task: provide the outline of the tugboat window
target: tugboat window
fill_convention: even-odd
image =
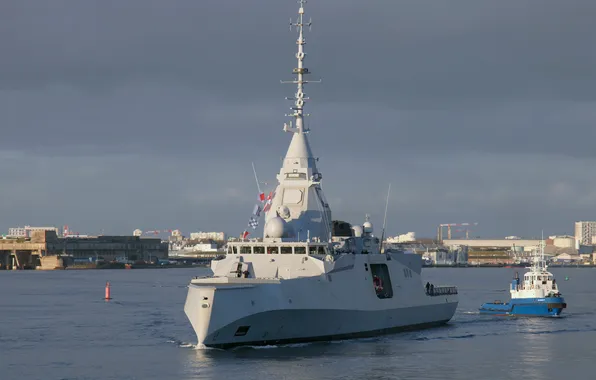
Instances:
[[[310,246],[309,249],[309,255],[315,255],[317,252],[317,247],[315,246]]]
[[[281,249],[281,254],[292,254],[292,247],[286,247],[282,246]]]
[[[278,254],[278,247],[268,247],[267,252],[269,254]]]
[[[240,247],[240,253],[243,254],[250,254],[251,252],[251,247],[249,246],[244,246]]]
[[[383,299],[392,298],[393,294],[391,281],[389,272],[388,268],[386,264],[370,264],[370,271],[371,269],[373,287],[378,298]]]
[[[297,254],[305,254],[306,252],[306,248],[304,247],[294,247],[294,253]]]
[[[235,246],[233,246],[233,253],[235,254],[239,253],[237,251],[237,247]]]
[[[323,246],[319,246],[318,249],[318,254],[324,255],[326,254],[325,249]]]
[[[254,254],[264,254],[265,252],[265,247],[260,246],[256,246],[254,247],[253,248]]]

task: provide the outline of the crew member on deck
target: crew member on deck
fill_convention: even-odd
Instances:
[[[383,289],[382,282],[380,278],[376,275],[374,275],[373,278],[373,282],[375,290],[377,293],[377,294],[381,292]]]

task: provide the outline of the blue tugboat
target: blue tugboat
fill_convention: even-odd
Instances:
[[[508,303],[497,301],[490,303],[484,303],[479,309],[481,314],[487,314],[503,316],[527,316],[544,317],[559,316],[567,306],[564,299],[559,291],[556,281],[552,273],[547,271],[547,266],[544,256],[544,252],[543,241],[541,241],[540,248],[540,255],[535,255],[533,263],[528,272],[524,274],[523,281],[520,282],[519,274],[516,272],[511,284],[510,291],[511,299]]]

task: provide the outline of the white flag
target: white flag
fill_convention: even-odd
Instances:
[[[259,204],[255,204],[253,211],[253,215],[257,217],[257,219],[260,215],[261,210],[261,206]]]

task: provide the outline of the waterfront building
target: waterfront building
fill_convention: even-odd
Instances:
[[[61,262],[86,260],[91,261],[103,261],[108,262],[123,259],[133,262],[137,261],[154,262],[158,260],[168,259],[168,244],[157,238],[144,238],[137,236],[102,236],[80,237],[58,237],[55,231],[47,230],[32,231],[30,238],[7,239],[0,240],[0,269],[17,269],[42,267],[44,262],[58,262],[56,258],[61,258]]]
[[[580,245],[592,245],[596,244],[596,221],[576,221],[575,224],[575,237],[576,247],[578,250]]]
[[[57,227],[34,227],[27,225],[23,227],[17,227],[9,228],[7,237],[24,238],[31,237],[32,232],[37,231],[54,231],[58,236],[59,232]]]

